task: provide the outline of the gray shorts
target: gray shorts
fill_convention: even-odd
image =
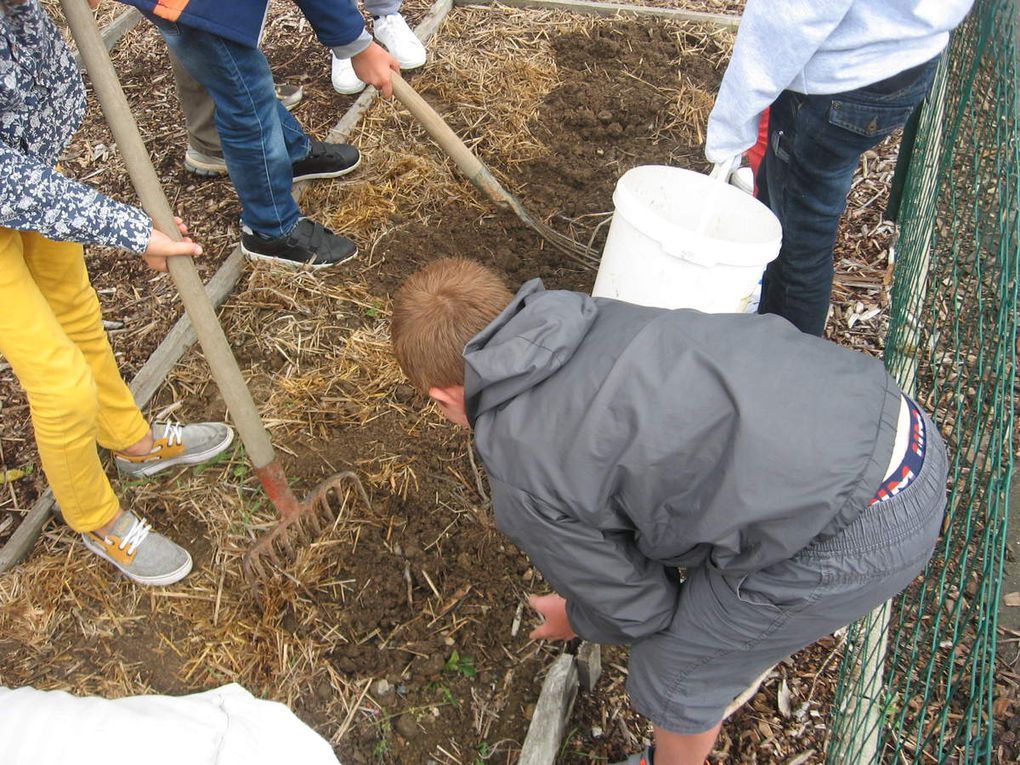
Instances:
[[[859,618],[904,589],[924,567],[931,556],[938,537],[945,508],[947,464],[945,446],[934,425],[926,415],[927,440],[924,462],[918,475],[904,491],[869,508],[837,536],[811,544],[794,557],[747,576],[733,577],[705,567],[689,571],[689,577],[682,587],[676,614],[669,628],[631,646],[628,689],[634,708],[660,727],[680,734],[703,733],[720,721],[726,707],[766,669],[808,645]]]

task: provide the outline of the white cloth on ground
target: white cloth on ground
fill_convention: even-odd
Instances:
[[[283,765],[290,762],[305,765],[339,765],[330,744],[294,715],[284,704],[257,699],[238,684],[230,684],[205,692],[177,697],[153,695],[108,699],[97,697],[77,697],[62,691],[43,691],[28,687],[13,689],[0,687],[0,760],[3,765],[130,765],[141,762],[151,765]]]

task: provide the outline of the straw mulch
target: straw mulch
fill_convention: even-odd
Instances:
[[[595,275],[549,247],[530,229],[479,197],[404,110],[379,102],[350,139],[365,153],[363,167],[350,178],[311,187],[301,203],[307,213],[357,239],[363,257],[332,274],[297,273],[253,266],[222,313],[223,322],[288,473],[300,490],[337,471],[356,470],[369,489],[370,506],[349,490],[336,499],[330,527],[263,583],[261,609],[240,574],[241,552],[274,520],[240,447],[216,464],[146,481],[119,481],[120,496],[193,552],[197,569],[183,584],[164,590],[137,589],[89,558],[66,527],[50,528],[27,564],[0,578],[0,683],[109,695],[189,692],[236,680],[262,696],[285,701],[334,744],[345,762],[515,762],[553,646],[530,644],[523,597],[546,588],[527,560],[494,530],[485,486],[464,434],[446,425],[402,380],[386,345],[389,293],[413,267],[440,254],[469,254],[499,268],[511,283],[541,275],[550,286],[589,289]],[[539,218],[583,242],[601,243],[616,177],[633,165],[662,162],[703,169],[704,126],[733,35],[689,26],[517,11],[457,9],[430,46],[430,65],[409,78],[499,177]],[[130,35],[116,57],[167,189],[208,248],[208,274],[237,238],[237,204],[227,180],[194,180],[178,168],[184,142],[161,41],[144,25]],[[718,762],[820,762],[838,639],[829,639],[779,666],[756,697],[724,727]],[[876,352],[885,315],[889,230],[878,218],[896,149],[890,142],[870,157],[855,186],[840,243],[833,339]],[[107,314],[124,323],[113,339],[129,376],[156,345],[178,310],[170,286],[122,255],[102,254],[93,264]],[[311,132],[324,137],[350,101],[331,95],[327,59],[292,4],[274,3],[267,48],[279,79],[304,83],[307,97],[296,114]],[[637,747],[648,731],[630,710],[623,690],[625,654],[611,650],[597,691],[580,698],[563,762],[616,760]],[[152,409],[184,420],[224,417],[224,406],[197,350],[177,366]],[[68,156],[69,167],[123,199],[133,198],[95,110]],[[32,464],[34,458],[24,402],[9,371],[1,373],[4,465]],[[2,507],[25,507],[33,492],[11,490]],[[735,3],[707,2],[703,10],[732,11]],[[404,10],[417,21],[427,6],[417,1]]]

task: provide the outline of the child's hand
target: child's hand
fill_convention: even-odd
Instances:
[[[173,256],[186,256],[195,257],[202,254],[202,248],[186,236],[187,228],[181,219],[175,217],[176,223],[184,239],[180,241],[176,241],[153,227],[147,247],[142,256],[148,265],[159,272],[167,272],[166,258]]]
[[[385,98],[392,97],[391,71],[400,72],[399,61],[378,44],[373,42],[370,46],[360,53],[352,57],[351,63],[359,79],[368,84],[375,86]]]
[[[566,600],[557,594],[553,594],[541,596],[531,595],[528,600],[530,606],[544,618],[544,622],[529,634],[529,639],[568,640],[578,636],[570,626],[566,610]]]

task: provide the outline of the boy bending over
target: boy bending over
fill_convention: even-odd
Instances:
[[[531,637],[630,645],[628,689],[633,705],[654,724],[655,745],[625,762],[660,765],[701,765],[713,747],[726,705],[768,667],[848,623],[901,591],[922,570],[932,553],[944,511],[947,466],[944,445],[929,417],[902,393],[878,360],[805,334],[777,316],[731,315],[651,308],[565,291],[546,291],[537,278],[512,295],[493,272],[467,259],[442,259],[413,275],[396,294],[391,336],[398,361],[413,384],[431,397],[449,420],[471,428],[489,477],[497,525],[525,550],[557,592],[531,600],[545,620]]]

